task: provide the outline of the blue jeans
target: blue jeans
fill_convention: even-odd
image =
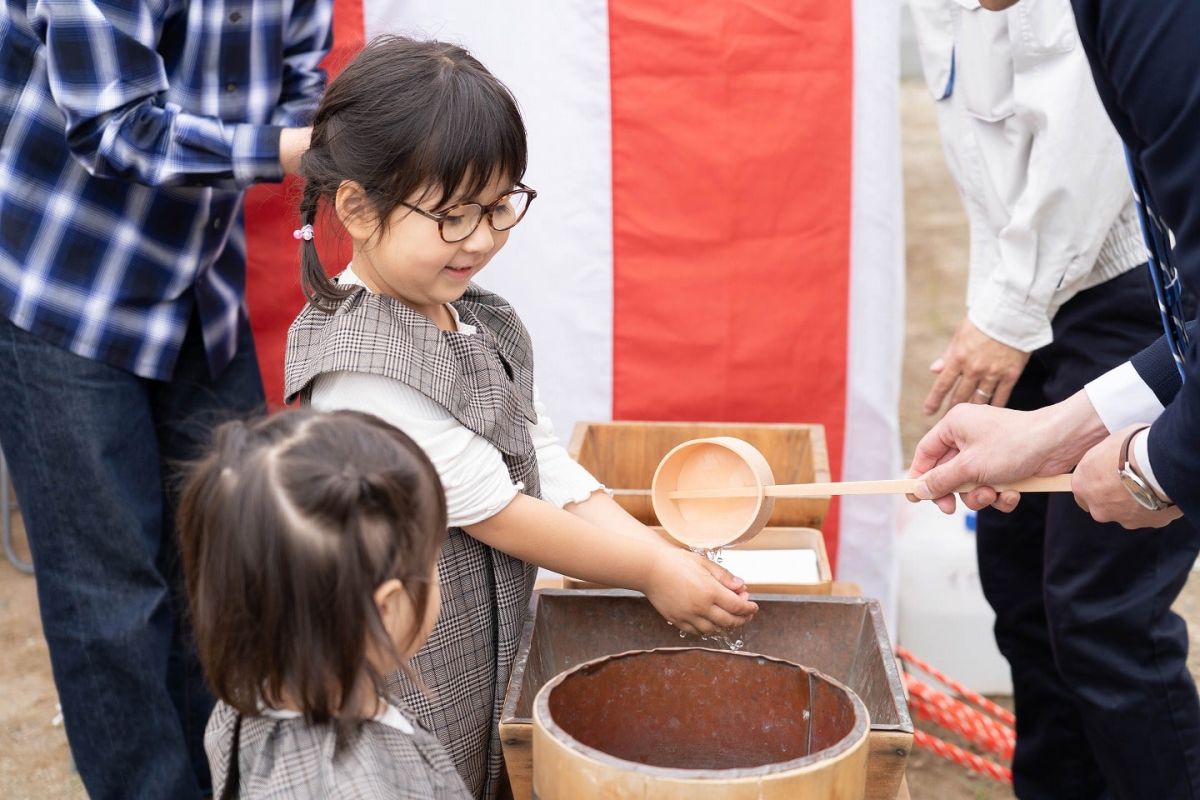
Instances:
[[[244,329],[234,361],[214,380],[210,375],[197,321],[193,321],[171,382],[154,381],[72,354],[0,319],[0,439],[21,504],[35,566],[40,610],[71,752],[90,797],[189,800],[211,793],[202,734],[214,701],[204,682],[187,625],[173,517],[181,463],[200,454],[214,425],[228,419],[262,412],[264,398],[251,335]]]

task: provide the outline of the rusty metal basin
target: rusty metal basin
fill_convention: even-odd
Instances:
[[[637,764],[679,770],[741,770],[769,765],[800,766],[815,757],[833,757],[865,737],[868,720],[865,707],[848,689],[814,671],[789,662],[758,655],[689,647],[628,652],[586,663],[551,680],[538,695],[536,713],[548,728],[600,753]]]

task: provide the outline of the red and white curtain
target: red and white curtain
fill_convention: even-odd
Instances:
[[[549,0],[525,3],[431,0],[338,0],[333,69],[374,34],[397,33],[462,43],[513,89],[529,128],[530,162],[526,182],[540,192],[530,214],[479,280],[514,303],[534,336],[539,386],[564,440],[576,420],[620,419],[820,422],[826,427],[833,476],[846,480],[894,477],[899,471],[897,412],[904,311],[898,104],[898,4],[876,0]],[[257,187],[247,200],[250,303],[268,394],[279,398],[283,333],[299,305],[294,228],[294,187]],[[892,606],[894,504],[890,498],[853,498],[836,505],[824,529],[838,575]]]

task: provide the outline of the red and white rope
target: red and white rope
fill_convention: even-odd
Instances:
[[[960,702],[946,696],[906,675],[905,682],[910,694],[910,707],[915,716],[934,722],[949,730],[957,732],[972,742],[1004,759],[1011,759],[1015,745],[1015,733],[1009,728]]]
[[[945,686],[963,699],[977,706],[1009,726],[1015,725],[1015,717],[1012,712],[998,705],[951,678],[919,658],[902,646],[897,646],[895,650],[896,656],[904,662],[910,664]]]
[[[929,751],[978,773],[1002,783],[1012,785],[1012,773],[1010,769],[917,729],[914,733],[914,745]]]
[[[1014,715],[949,677],[903,648],[897,647],[897,658],[947,687],[962,699],[957,699],[923,683],[911,674],[904,674],[904,682],[909,695],[909,705],[913,716],[931,722],[961,735],[974,744],[1006,760],[1011,760],[1015,747]],[[1011,769],[917,729],[914,733],[914,744],[978,773],[1006,784],[1012,784]]]

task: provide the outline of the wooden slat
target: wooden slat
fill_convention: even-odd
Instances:
[[[909,754],[912,747],[912,734],[898,731],[888,731],[872,730],[868,742],[867,780],[864,800],[893,800],[897,795],[903,782]]]

